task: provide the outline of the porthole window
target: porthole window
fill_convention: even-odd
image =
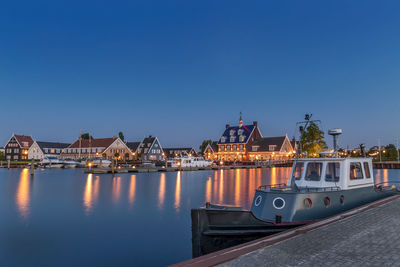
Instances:
[[[279,209],[283,209],[285,205],[285,200],[283,198],[279,197],[278,197],[273,200],[273,204],[274,208]]]
[[[329,207],[330,205],[330,198],[329,197],[325,197],[324,199],[324,203],[325,207]]]
[[[304,201],[304,206],[307,208],[311,208],[312,206],[312,200],[310,198],[306,198]]]

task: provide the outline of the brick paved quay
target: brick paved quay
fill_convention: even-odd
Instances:
[[[226,266],[345,266],[400,266],[400,196],[396,195],[392,197],[358,208],[313,224],[291,230],[272,236],[264,238],[187,261],[180,264],[190,266],[209,266],[213,265]]]

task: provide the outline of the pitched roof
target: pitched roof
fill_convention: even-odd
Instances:
[[[218,151],[218,141],[213,141],[210,145],[211,147],[214,151]]]
[[[99,147],[106,148],[110,146],[116,139],[117,138],[99,138],[95,139],[82,139],[81,142],[81,146],[79,140],[79,139],[69,146],[69,148],[77,148],[82,147],[80,148]]]
[[[154,141],[155,141],[156,137],[149,136],[149,137],[144,138],[140,145],[140,148],[150,148]]]
[[[174,156],[174,154],[179,153],[185,152],[189,154],[189,152],[193,150],[194,152],[195,153],[196,153],[194,149],[190,147],[186,148],[163,148],[163,150],[166,156]]]
[[[280,136],[278,137],[272,137],[260,138],[254,141],[255,142],[251,145],[254,147],[254,146],[258,146],[257,152],[264,151],[269,151],[273,152],[280,151],[283,144],[285,140],[286,136]],[[270,150],[270,145],[274,145],[275,150]]]
[[[34,142],[34,141],[31,136],[18,135],[14,135],[14,136],[19,144],[24,148],[29,148]],[[23,146],[24,142],[25,142],[29,145],[27,146]]]
[[[236,126],[230,127],[226,129],[218,142],[218,144],[222,144],[243,143],[247,143],[248,140],[252,132],[255,127],[255,125],[243,125],[242,127],[238,126]]]
[[[133,152],[135,152],[139,146],[141,142],[127,142],[126,144],[129,149]]]
[[[72,144],[65,143],[51,142],[47,142],[37,141],[38,146],[43,150],[45,148],[49,148],[62,149],[66,148]]]

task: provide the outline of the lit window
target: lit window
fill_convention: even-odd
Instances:
[[[363,176],[361,168],[361,163],[357,162],[354,162],[350,163],[350,178],[351,180],[356,179],[363,179]]]

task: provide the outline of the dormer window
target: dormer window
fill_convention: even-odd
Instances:
[[[235,134],[235,130],[230,130],[230,136],[233,136]]]
[[[244,134],[243,136],[242,134],[239,138],[240,143],[241,142],[244,142],[245,138]]]
[[[242,135],[244,131],[243,129],[239,129],[238,131],[238,135]]]
[[[235,142],[236,138],[236,136],[231,136],[230,138],[230,142]]]
[[[269,145],[269,151],[275,151],[276,147],[276,145]]]
[[[259,146],[252,146],[252,151],[256,151],[254,152],[258,151]]]
[[[226,137],[222,136],[220,140],[222,142],[220,143],[225,143],[226,141]]]

